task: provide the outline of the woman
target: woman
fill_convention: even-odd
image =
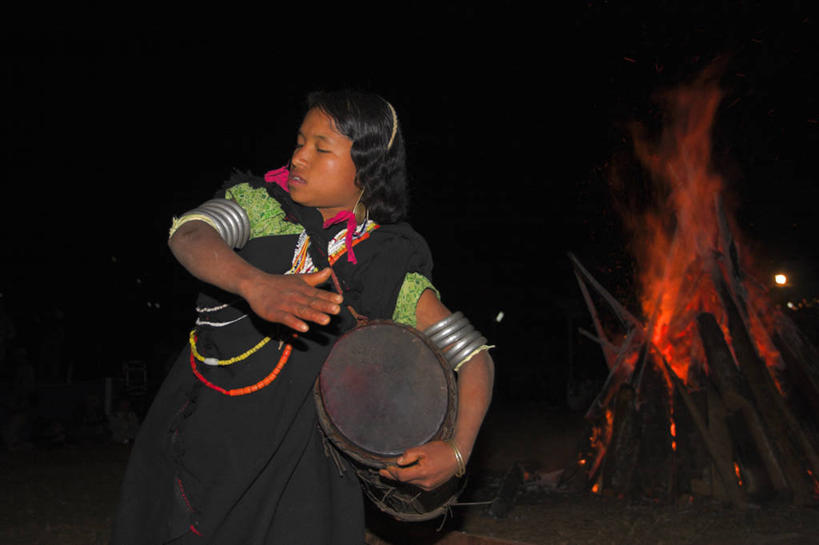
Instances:
[[[197,300],[198,322],[183,352],[156,397],[137,438],[122,489],[122,497],[114,527],[114,543],[341,543],[363,543],[364,529],[361,489],[353,471],[340,473],[325,450],[312,395],[312,386],[336,337],[355,325],[355,315],[392,319],[423,329],[450,315],[430,282],[432,263],[426,242],[403,221],[407,207],[404,145],[395,109],[380,97],[350,92],[311,94],[288,170],[271,171],[264,180],[248,175],[235,174],[218,196],[228,199],[210,202],[174,221],[169,246],[180,263],[206,286]],[[459,410],[453,442],[434,441],[408,450],[382,475],[432,490],[464,468],[490,399],[493,367],[484,345],[459,368]],[[328,284],[332,273],[341,295]]]

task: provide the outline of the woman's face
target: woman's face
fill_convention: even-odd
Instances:
[[[291,197],[296,202],[306,206],[316,207],[326,221],[342,210],[352,211],[362,191],[355,183],[356,170],[351,155],[352,140],[337,131],[332,118],[319,109],[314,108],[308,111],[298,132],[297,144],[292,156],[288,186]]]

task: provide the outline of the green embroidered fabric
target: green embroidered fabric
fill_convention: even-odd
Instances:
[[[251,238],[274,235],[300,234],[303,230],[303,226],[283,220],[285,215],[279,203],[269,195],[264,187],[254,188],[245,182],[232,187],[226,191],[226,197],[236,202],[247,212],[251,227]]]
[[[417,273],[408,273],[400,289],[392,319],[396,322],[413,327],[416,327],[416,311],[417,303],[425,289],[431,289],[440,300],[440,293],[425,276]]]

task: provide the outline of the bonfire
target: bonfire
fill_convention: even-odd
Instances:
[[[639,310],[631,312],[605,289],[574,255],[570,256],[596,331],[583,333],[600,344],[609,372],[607,380],[586,414],[591,432],[578,460],[578,473],[593,493],[667,500],[708,496],[740,506],[777,499],[803,505],[819,500],[819,461],[816,423],[819,415],[819,354],[807,339],[769,297],[769,285],[758,280],[726,200],[726,183],[712,166],[712,125],[723,94],[714,79],[704,75],[696,82],[664,95],[669,119],[659,139],[652,141],[635,132],[635,153],[657,187],[658,200],[645,214],[628,216],[638,274]]]

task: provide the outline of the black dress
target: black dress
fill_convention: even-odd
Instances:
[[[327,456],[325,441],[319,427],[311,388],[336,337],[356,324],[346,309],[325,328],[312,324],[310,332],[293,339],[291,330],[256,318],[242,300],[215,288],[204,288],[196,306],[212,309],[227,306],[204,314],[212,322],[228,322],[247,313],[246,317],[225,327],[197,326],[195,345],[199,354],[227,360],[257,345],[266,335],[272,339],[249,357],[225,367],[208,366],[192,358],[190,346],[184,348],[156,396],[137,437],[121,489],[121,498],[113,529],[113,545],[145,545],[166,543],[261,544],[361,544],[364,540],[364,511],[360,486],[355,473]],[[408,224],[382,225],[355,247],[357,265],[342,257],[332,266],[344,289],[345,303],[371,319],[390,318],[406,273],[417,272],[429,277],[432,266],[428,246]],[[269,273],[283,273],[290,268],[298,234],[255,237],[239,252],[244,259]],[[342,226],[323,231],[319,211],[294,204],[283,190],[272,186],[265,188],[280,203],[290,219],[304,226],[311,239],[313,263],[326,263],[327,242]],[[292,353],[272,383],[248,395],[228,396],[210,386],[231,390],[255,384],[271,374],[287,344],[292,342]],[[263,187],[262,181],[253,178],[244,181]]]

